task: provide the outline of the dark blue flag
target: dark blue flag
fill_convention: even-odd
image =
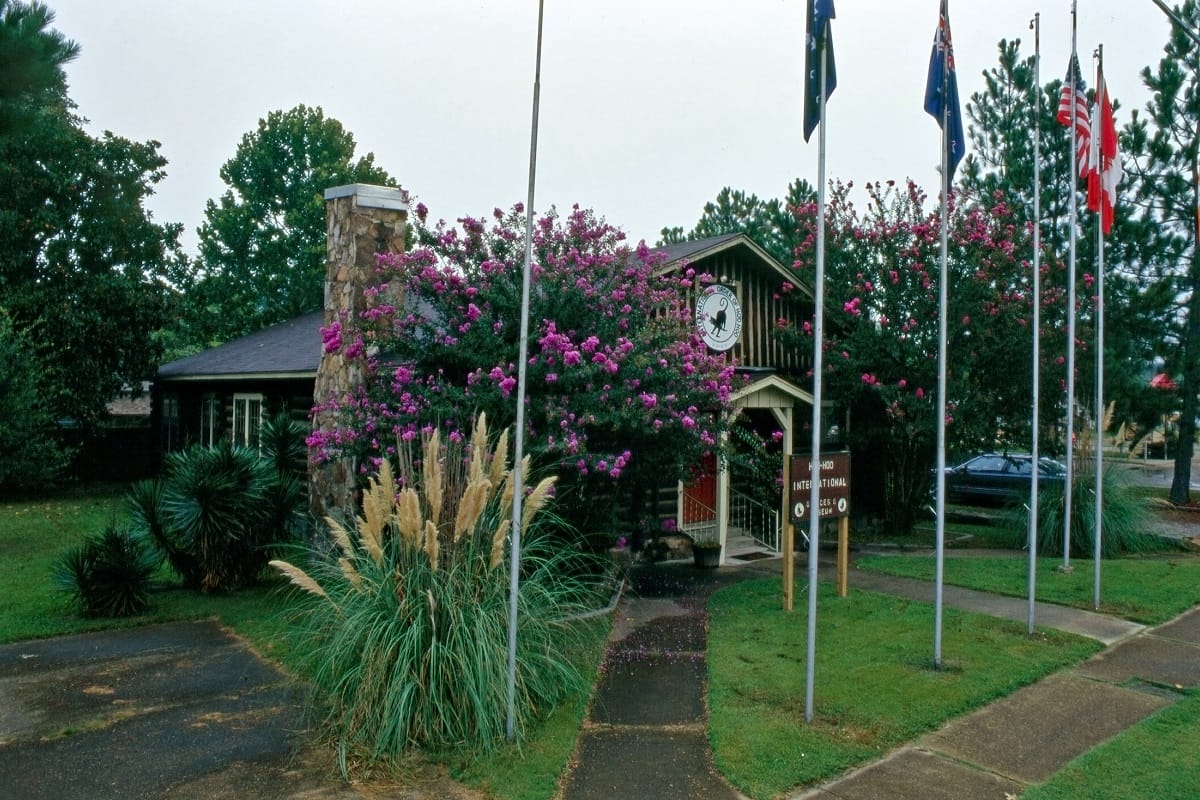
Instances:
[[[948,182],[952,180],[956,168],[965,153],[965,141],[956,80],[955,65],[947,6],[949,0],[941,0],[939,23],[930,58],[924,107],[926,111],[938,121],[939,126],[944,126],[943,134],[948,157]]]
[[[818,126],[820,119],[820,54],[822,45],[826,51],[826,80],[824,89],[826,99],[831,95],[837,84],[831,36],[829,34],[828,20],[836,17],[832,0],[809,0],[807,13],[806,40],[804,122],[804,139],[808,141],[814,129]]]

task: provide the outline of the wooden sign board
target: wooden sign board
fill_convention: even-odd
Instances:
[[[819,507],[818,518],[822,520],[848,517],[850,510],[850,454],[846,451],[820,453],[819,491],[818,502]],[[804,522],[810,520],[811,480],[811,456],[792,456],[790,472],[789,502],[791,510],[790,516],[793,523]]]

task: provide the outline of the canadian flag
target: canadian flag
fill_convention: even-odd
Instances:
[[[1101,213],[1102,234],[1107,235],[1111,229],[1118,184],[1123,174],[1117,148],[1118,143],[1112,108],[1102,70],[1098,67],[1097,79],[1096,104],[1091,117],[1091,144],[1087,175],[1088,189],[1088,209]]]

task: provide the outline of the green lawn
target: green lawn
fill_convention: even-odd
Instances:
[[[709,662],[710,736],[717,766],[741,791],[753,798],[773,798],[783,792],[828,779],[856,765],[878,757],[905,741],[1064,667],[1079,662],[1101,648],[1095,641],[1043,629],[1030,638],[1021,624],[950,610],[943,612],[943,667],[933,668],[933,609],[930,605],[859,590],[839,599],[832,587],[821,586],[813,724],[804,721],[806,615],[780,611],[778,581],[764,579],[735,585],[719,591],[710,601]]]
[[[159,572],[160,584],[153,594],[150,613],[129,619],[87,618],[75,613],[67,604],[67,596],[56,588],[53,578],[54,564],[60,555],[112,520],[123,516],[123,487],[96,491],[79,491],[51,499],[0,502],[0,636],[4,642],[171,621],[216,617],[248,638],[259,651],[277,661],[285,662],[289,646],[284,615],[286,600],[281,581],[272,581],[264,586],[230,595],[203,595],[177,588],[169,571]]]
[[[82,490],[44,499],[0,502],[0,639],[0,643],[114,628],[123,628],[179,620],[216,618],[245,638],[262,655],[296,674],[300,660],[296,651],[304,645],[289,623],[291,588],[282,580],[273,576],[262,586],[229,594],[205,595],[178,588],[167,569],[160,570],[161,586],[153,593],[151,610],[143,616],[122,620],[85,618],[72,611],[52,579],[54,564],[60,554],[123,514],[124,486],[99,490]],[[577,696],[552,711],[521,745],[503,747],[491,757],[446,759],[457,777],[497,800],[543,800],[550,797],[569,758],[586,711],[588,697]],[[611,621],[607,616],[589,625],[590,645],[577,657],[589,683],[593,683]]]
[[[1101,562],[1101,612],[1152,625],[1167,621],[1200,602],[1200,554],[1173,554],[1165,556],[1105,560]],[[1028,558],[1020,555],[1009,557],[971,557],[946,553],[943,575],[945,584],[970,588],[1017,597],[1026,597],[1028,590]],[[1039,558],[1037,563],[1036,600],[1092,610],[1094,606],[1094,560],[1072,559],[1073,572],[1067,573],[1057,571],[1061,558]],[[867,556],[855,560],[856,568],[933,581],[935,562],[931,555]]]

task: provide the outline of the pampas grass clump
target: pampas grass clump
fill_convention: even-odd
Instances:
[[[327,518],[333,553],[308,552],[302,566],[278,560],[270,562],[300,589],[312,680],[319,690],[327,731],[337,741],[344,765],[347,754],[372,760],[416,749],[491,751],[504,739],[507,718],[508,552],[513,485],[505,431],[490,450],[485,419],[480,416],[467,449],[453,443],[444,447],[435,431],[419,448],[401,449],[397,471],[385,460],[363,494],[360,514],[352,527]],[[523,506],[516,690],[517,734],[566,695],[587,690],[571,660],[579,630],[566,619],[594,604],[594,589],[583,579],[579,553],[549,548],[538,523],[551,519],[546,510],[555,478],[545,478],[527,496]]]
[[[1102,472],[1101,557],[1105,559],[1178,549],[1177,543],[1155,534],[1152,519],[1142,498],[1130,490],[1129,484],[1109,468]],[[1071,556],[1090,560],[1094,555],[1095,470],[1082,469],[1074,472],[1070,527]],[[1062,484],[1043,487],[1039,493],[1037,545],[1039,556],[1059,556],[1063,555],[1065,502]],[[1005,522],[1015,547],[1027,547],[1029,505],[1020,505],[1011,510]]]

